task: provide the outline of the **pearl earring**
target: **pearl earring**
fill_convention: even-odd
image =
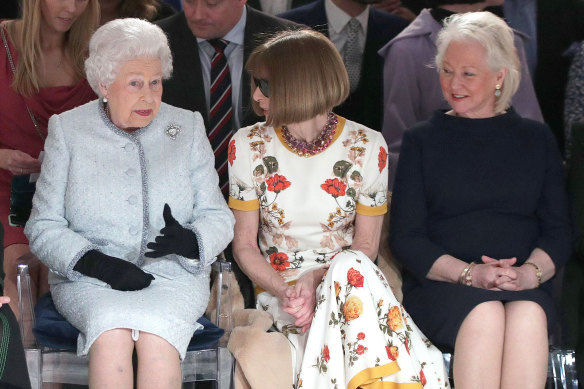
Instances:
[[[501,89],[501,85],[499,84],[498,84],[495,86],[495,90],[494,94],[496,98],[500,97],[502,93]]]
[[[106,103],[108,102],[107,97],[104,96],[103,98],[103,102]]]

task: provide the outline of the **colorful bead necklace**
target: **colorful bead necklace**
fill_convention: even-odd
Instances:
[[[327,123],[317,138],[311,142],[307,142],[296,139],[284,124],[282,127],[282,135],[288,147],[294,151],[298,156],[309,157],[324,151],[333,141],[337,126],[338,120],[337,116],[334,113],[330,112],[327,119]]]

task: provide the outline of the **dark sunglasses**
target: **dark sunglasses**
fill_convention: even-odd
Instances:
[[[261,92],[265,97],[269,97],[269,84],[268,80],[259,78],[253,77],[254,84],[259,88]]]

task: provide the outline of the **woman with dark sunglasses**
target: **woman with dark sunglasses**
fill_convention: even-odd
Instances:
[[[320,33],[303,30],[281,33],[260,46],[251,55],[245,67],[252,77],[252,99],[255,112],[266,116],[266,121],[239,130],[229,144],[230,204],[236,219],[233,253],[238,264],[256,285],[257,306],[273,315],[275,327],[288,338],[292,352],[292,375],[298,388],[355,387],[380,381],[417,387],[429,382],[431,388],[443,388],[447,383],[441,353],[423,336],[396,299],[383,275],[373,262],[377,255],[383,218],[387,210],[387,145],[379,133],[335,114],[332,110],[347,97],[349,90],[348,76],[340,56],[330,41]]]

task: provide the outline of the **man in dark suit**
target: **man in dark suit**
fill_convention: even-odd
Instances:
[[[230,59],[228,60],[230,68],[234,93],[239,88],[239,104],[235,113],[234,130],[261,120],[253,111],[250,104],[250,79],[243,67],[252,50],[262,41],[263,36],[295,26],[295,24],[268,15],[246,6],[246,0],[221,0],[211,9],[203,0],[183,0],[183,11],[158,23],[168,36],[173,58],[173,77],[163,83],[163,101],[174,106],[200,112],[208,126],[208,99],[203,92],[205,88],[204,76],[208,79],[209,75],[204,75],[204,66],[202,66],[200,45],[205,41],[225,37],[244,19],[242,31],[242,44],[230,43],[236,47],[232,54],[236,55],[238,50],[243,53],[237,64],[237,68],[232,68]]]
[[[295,22],[307,25],[328,36],[345,59],[346,44],[349,40],[346,35],[351,19],[356,19],[360,22],[362,36],[360,41],[362,60],[359,76],[356,85],[352,83],[351,92],[345,103],[335,109],[335,113],[374,129],[380,131],[381,127],[383,107],[382,82],[382,59],[378,56],[377,51],[406,27],[408,23],[404,19],[376,9],[367,4],[376,2],[369,0],[317,0],[309,4],[283,13],[278,16]]]

